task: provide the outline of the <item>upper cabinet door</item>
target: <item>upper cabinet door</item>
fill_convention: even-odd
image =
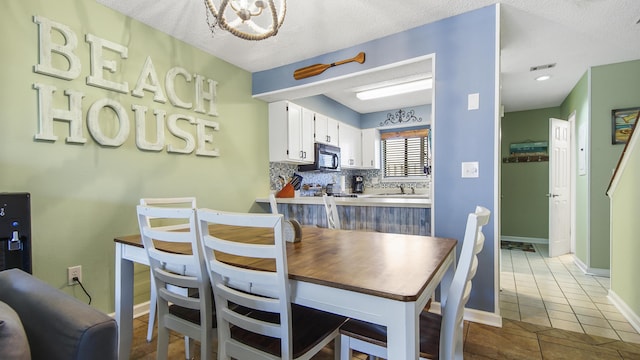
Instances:
[[[310,110],[305,108],[301,108],[301,132],[300,134],[301,142],[300,146],[302,151],[303,156],[302,161],[306,163],[312,163],[315,161],[314,138],[314,113]]]
[[[380,169],[381,160],[380,151],[380,133],[378,129],[373,128],[371,129],[365,129],[361,130],[362,134],[362,168],[371,169]]]
[[[358,129],[352,126],[342,123],[340,124],[339,141],[341,152],[341,166],[344,168],[360,168],[362,165],[362,155],[361,144],[362,142],[360,129]]]
[[[269,104],[269,158],[271,162],[284,162],[305,164],[314,162],[313,131],[314,133],[313,116],[313,112],[298,105],[285,101],[274,102]]]
[[[339,146],[339,132],[338,134],[339,122],[334,119],[322,114],[316,113],[315,116],[315,141],[326,144],[337,146]]]

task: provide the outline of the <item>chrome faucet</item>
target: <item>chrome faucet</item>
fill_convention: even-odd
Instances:
[[[399,185],[401,194],[405,194],[405,185],[403,184],[401,184]]]

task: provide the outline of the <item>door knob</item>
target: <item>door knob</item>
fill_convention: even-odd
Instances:
[[[554,198],[559,196],[560,195],[556,194],[547,193],[546,196],[551,198],[552,197]]]

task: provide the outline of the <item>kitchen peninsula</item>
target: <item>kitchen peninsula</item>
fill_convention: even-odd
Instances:
[[[405,194],[394,196],[366,195],[355,197],[336,197],[342,229],[421,235],[431,235],[431,200],[428,196],[410,195]],[[278,211],[287,219],[292,218],[298,221],[303,225],[315,225],[326,228],[327,223],[323,200],[320,196],[311,197],[278,198]],[[257,198],[256,201],[266,212],[270,212],[269,198]]]

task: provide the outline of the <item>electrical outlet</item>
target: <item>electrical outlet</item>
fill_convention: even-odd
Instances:
[[[77,265],[77,266],[68,267],[67,271],[68,279],[68,285],[75,285],[78,283],[72,279],[77,278],[81,283],[82,279],[82,269],[81,265]]]

